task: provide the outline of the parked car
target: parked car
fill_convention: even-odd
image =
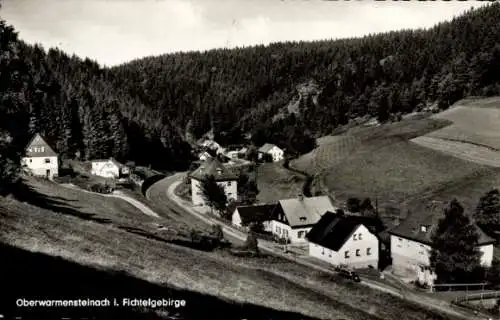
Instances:
[[[346,266],[341,265],[336,267],[335,266],[335,271],[340,275],[344,277],[354,281],[355,282],[360,282],[361,280],[358,274]]]

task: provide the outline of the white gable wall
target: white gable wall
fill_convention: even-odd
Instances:
[[[232,224],[240,227],[242,226],[241,223],[241,217],[238,211],[238,209],[235,209],[232,215]]]
[[[313,243],[309,242],[309,254],[314,257],[332,264],[333,265],[345,264],[357,268],[365,268],[371,266],[377,269],[379,258],[379,239],[374,235],[363,225],[359,225],[356,229],[345,242],[341,248],[337,251],[332,250]]]
[[[193,205],[198,206],[206,206],[208,205],[203,198],[202,191],[201,182],[195,179],[191,179],[191,193],[192,201]],[[218,181],[217,184],[223,187],[228,200],[233,199],[234,201],[238,200],[237,191],[237,181],[233,180],[234,181]]]
[[[51,157],[26,157],[22,158],[21,163],[26,166],[30,173],[36,176],[48,177],[50,179],[58,175],[58,156],[53,156]]]
[[[307,241],[305,236],[313,227],[292,228],[288,225],[278,221],[272,220],[269,226],[270,232],[281,238],[288,238],[291,243],[303,243]]]
[[[489,245],[484,245],[479,247],[479,249],[482,253],[481,260],[481,265],[485,266],[490,267],[492,263],[494,250],[494,245],[492,244],[487,244]]]
[[[283,156],[284,152],[279,148],[275,146],[267,153],[271,154],[272,158],[273,158],[273,162],[277,162],[283,160]]]

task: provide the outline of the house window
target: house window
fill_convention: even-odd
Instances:
[[[344,256],[346,259],[349,258],[349,251],[345,251]]]
[[[371,255],[371,248],[367,248],[366,251],[366,255]]]
[[[362,240],[362,235],[360,232],[358,235],[358,240]]]
[[[332,257],[332,252],[330,249],[329,251],[328,254],[329,252],[328,256],[331,257]]]
[[[357,240],[357,234],[353,234],[353,240]]]
[[[231,181],[228,181],[227,186],[229,186],[230,187],[232,183]]]
[[[32,163],[32,159],[29,159],[29,162]]]
[[[46,158],[45,161],[46,164],[49,164],[51,162],[50,158]]]
[[[283,233],[285,238],[288,238],[288,230],[285,230],[284,228]]]
[[[360,249],[356,249],[356,256],[360,256]]]
[[[42,146],[40,149],[42,150],[39,152],[44,152],[44,147]]]
[[[279,226],[277,226],[276,229],[276,233],[279,234],[281,233],[281,230]]]
[[[298,238],[303,238],[305,234],[305,231],[299,231],[298,234]]]
[[[325,253],[325,249],[323,247],[322,249],[322,255],[326,254]]]

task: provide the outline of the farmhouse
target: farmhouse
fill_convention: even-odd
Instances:
[[[283,160],[284,156],[284,151],[275,145],[273,144],[265,143],[262,147],[258,149],[258,157],[259,159],[263,159],[264,155],[269,154],[272,158],[273,162],[275,162]]]
[[[215,158],[210,158],[201,164],[199,168],[192,172],[189,176],[191,180],[191,192],[193,205],[198,206],[206,206],[207,204],[203,198],[202,193],[202,182],[206,180],[209,176],[213,176],[219,185],[224,188],[228,200],[232,200],[236,201],[238,199],[237,194],[237,182],[238,176],[230,171]]]
[[[278,237],[287,239],[292,243],[298,243],[305,242],[306,240],[305,236],[320,219],[323,214],[328,211],[334,212],[336,209],[328,196],[306,197],[300,195],[296,198],[281,200],[278,203],[281,208],[281,210],[271,223],[272,227],[272,233],[276,234]]]
[[[262,223],[264,231],[271,232],[272,230],[272,220],[278,217],[278,215],[283,214],[280,204],[262,204],[260,205],[238,206],[234,208],[231,218],[233,225],[240,227],[249,227],[253,223]]]
[[[443,207],[433,202],[427,209],[424,214],[412,214],[402,223],[389,231],[393,272],[403,277],[417,279],[421,283],[432,284],[437,277],[429,268],[430,264],[431,236],[437,225],[443,213]],[[495,240],[487,236],[480,228],[476,226],[479,237],[479,249],[482,253],[481,262],[482,266],[491,266],[493,258],[493,252]]]
[[[100,176],[106,178],[118,178],[125,175],[129,174],[129,169],[124,165],[120,163],[113,158],[107,159],[91,160],[91,174],[93,175]]]
[[[345,264],[355,268],[361,268],[370,267],[377,268],[379,261],[379,240],[376,233],[381,230],[381,225],[375,219],[367,217],[338,214],[331,212],[326,212],[317,223],[309,232],[306,237],[309,242],[309,255],[335,265]]]
[[[38,132],[29,142],[25,150],[25,156],[21,160],[22,164],[27,170],[29,174],[45,177],[49,179],[53,179],[53,177],[58,176],[58,170],[59,166],[58,161],[58,156],[55,152],[42,137]]]

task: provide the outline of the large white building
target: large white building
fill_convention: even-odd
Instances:
[[[417,280],[421,283],[430,285],[436,280],[436,276],[430,268],[431,236],[443,214],[443,209],[440,205],[432,204],[424,213],[411,215],[402,223],[389,231],[393,273],[411,279]],[[480,228],[475,225],[479,236],[478,246],[482,253],[481,260],[481,265],[486,266],[491,266],[493,255],[495,240],[487,236]]]
[[[234,174],[229,170],[215,158],[211,158],[205,161],[199,168],[192,172],[189,176],[191,180],[191,196],[193,205],[198,206],[205,206],[209,205],[205,201],[202,194],[202,182],[206,180],[208,177],[213,176],[217,183],[218,184],[223,187],[228,200],[232,200],[236,201],[238,199],[237,190],[237,182],[238,176]]]
[[[356,268],[368,268],[366,267],[378,268],[379,258],[379,240],[377,234],[383,226],[376,219],[367,217],[338,214],[331,212],[327,212],[309,232],[307,236],[309,243],[309,255],[335,265],[347,265]]]
[[[311,229],[320,219],[323,214],[328,211],[334,212],[336,209],[328,196],[306,197],[300,194],[298,197],[279,201],[280,210],[278,212],[277,216],[274,217],[271,223],[272,227],[272,233],[281,238],[286,238],[292,243],[306,243],[306,235]]]
[[[270,155],[274,163],[282,160],[284,159],[284,151],[275,145],[267,143],[258,149],[258,159],[262,159],[266,153],[267,154]]]
[[[53,179],[53,177],[58,176],[58,172],[59,166],[57,153],[53,150],[41,135],[37,133],[29,142],[25,150],[25,156],[21,160],[21,162],[27,172],[35,176],[45,177],[49,179]]]

